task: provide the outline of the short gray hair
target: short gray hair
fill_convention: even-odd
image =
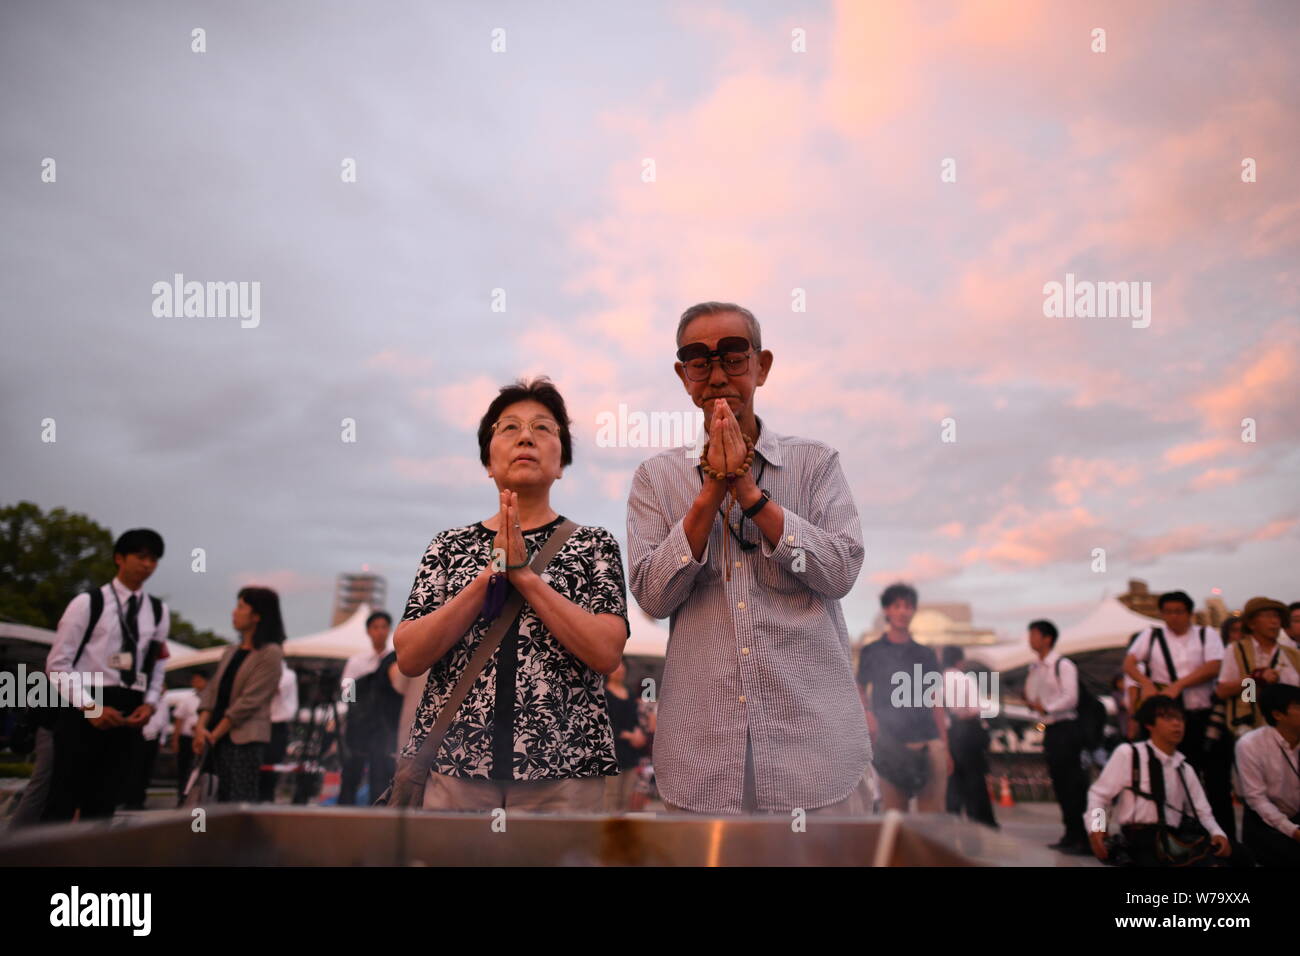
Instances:
[[[747,323],[751,345],[756,350],[761,351],[761,329],[758,321],[749,310],[737,304],[713,301],[708,301],[691,306],[681,316],[676,335],[676,343],[680,348],[682,336],[689,324],[699,317],[727,313],[736,313],[742,316]]]

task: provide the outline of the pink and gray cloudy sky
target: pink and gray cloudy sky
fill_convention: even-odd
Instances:
[[[738,300],[756,312],[776,363],[756,407],[771,428],[835,445],[861,511],[867,562],[844,611],[854,634],[871,623],[880,587],[899,576],[919,584],[923,599],[971,602],[977,622],[1018,638],[1027,619],[1049,614],[1065,625],[1134,576],[1202,598],[1217,586],[1232,606],[1257,593],[1300,600],[1300,185],[1300,4],[1171,2],[1067,3],[6,3],[0,13],[0,162],[5,348],[0,353],[0,499],[84,511],[116,531],[143,524],[163,532],[170,550],[150,586],[191,618],[226,635],[236,587],[258,581],[282,590],[291,635],[325,627],[334,574],[366,565],[388,577],[391,610],[401,612],[421,552],[436,531],[489,516],[496,496],[478,463],[474,429],[496,387],[520,375],[550,374],[574,416],[575,462],[553,493],[557,510],[625,537],[625,499],[634,466],[653,450],[596,446],[596,415],[617,409],[673,411],[690,407],[672,369],[676,315],[700,299]],[[192,280],[261,282],[261,326],[242,330],[238,319],[154,318],[152,284],[179,272]],[[1044,317],[1044,284],[1078,279],[1151,283],[1152,319]],[[208,573],[191,574],[188,554],[206,548]],[[357,420],[357,443],[340,442],[342,418]],[[190,52],[192,28],[206,29],[207,53]],[[40,182],[43,158],[57,160],[57,183]],[[343,158],[356,158],[358,182],[341,182]],[[57,420],[57,443],[39,440],[45,417]],[[1091,570],[1093,548],[1107,549],[1107,573]],[[506,289],[507,312],[490,310],[494,288]],[[957,441],[941,442],[942,419],[955,419]],[[1242,442],[1242,419],[1256,421],[1257,442]],[[506,52],[491,51],[493,28],[505,29]],[[1256,161],[1257,182],[1242,182],[1243,159]],[[956,160],[956,182],[940,181],[946,158]],[[1106,52],[1091,51],[1096,27],[1106,30]],[[807,311],[792,311],[793,289],[805,290]]]

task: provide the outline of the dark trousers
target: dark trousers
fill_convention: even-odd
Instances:
[[[1207,752],[1207,731],[1211,708],[1185,711],[1185,735],[1178,748],[1195,770],[1202,782],[1215,820],[1231,839],[1236,839],[1236,825],[1231,793],[1232,738],[1225,729],[1225,738],[1213,743]]]
[[[186,786],[193,768],[193,737],[188,735],[180,735],[177,741],[177,769],[178,781],[177,785],[178,799],[178,804],[183,797]]]
[[[222,802],[253,802],[257,799],[260,768],[266,744],[261,742],[234,744],[228,735],[216,743],[212,754],[217,775],[217,801]]]
[[[133,744],[141,735],[141,727],[95,728],[81,711],[64,707],[54,728],[54,764],[50,794],[42,818],[46,821],[70,821],[79,810],[81,819],[111,818],[115,810],[122,778],[130,766]],[[128,715],[143,701],[143,693],[118,687],[103,688],[103,703]]]
[[[1055,795],[1062,811],[1062,818],[1065,829],[1064,840],[1085,843],[1087,838],[1083,817],[1086,808],[1087,778],[1081,764],[1083,745],[1081,732],[1077,719],[1048,724],[1044,733],[1044,750]]]
[[[1242,842],[1253,852],[1258,863],[1262,866],[1292,868],[1300,867],[1300,841],[1286,836],[1266,823],[1247,805],[1243,812]],[[1292,818],[1292,822],[1300,822],[1300,814]]]
[[[267,747],[263,760],[265,764],[277,764],[282,762],[286,754],[289,737],[289,721],[271,723],[271,739]],[[258,801],[273,803],[275,799],[275,787],[280,775],[276,771],[264,770],[260,772]]]
[[[340,789],[338,801],[339,806],[356,804],[357,794],[363,774],[368,770],[370,801],[375,800],[382,794],[392,780],[395,768],[393,752],[395,737],[395,728],[385,728],[349,748],[349,755],[342,763]]]
[[[127,809],[144,809],[148,787],[159,748],[159,739],[147,740],[141,734],[134,739],[132,743],[129,771],[122,779],[122,791],[118,800]]]
[[[946,808],[948,812],[960,815],[964,811],[969,819],[997,827],[986,779],[988,771],[987,757],[988,737],[978,717],[953,719],[949,731],[949,748],[954,764],[954,773],[947,779]]]

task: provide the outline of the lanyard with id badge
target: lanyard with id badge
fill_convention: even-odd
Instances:
[[[110,587],[114,597],[117,615],[124,645],[128,648],[109,655],[109,666],[121,672],[123,685],[132,690],[144,690],[144,675],[137,671],[135,665],[137,648],[139,639],[138,632],[131,629],[125,616],[116,587]],[[137,628],[139,608],[137,606]]]

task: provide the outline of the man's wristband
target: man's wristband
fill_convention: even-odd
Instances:
[[[507,570],[516,570],[524,568],[528,566],[531,562],[527,559],[519,564],[513,564],[515,565],[507,564],[506,567]]]
[[[753,519],[768,503],[771,499],[769,494],[766,490],[760,489],[760,497],[754,504],[747,508],[743,509],[743,513],[746,518]]]

